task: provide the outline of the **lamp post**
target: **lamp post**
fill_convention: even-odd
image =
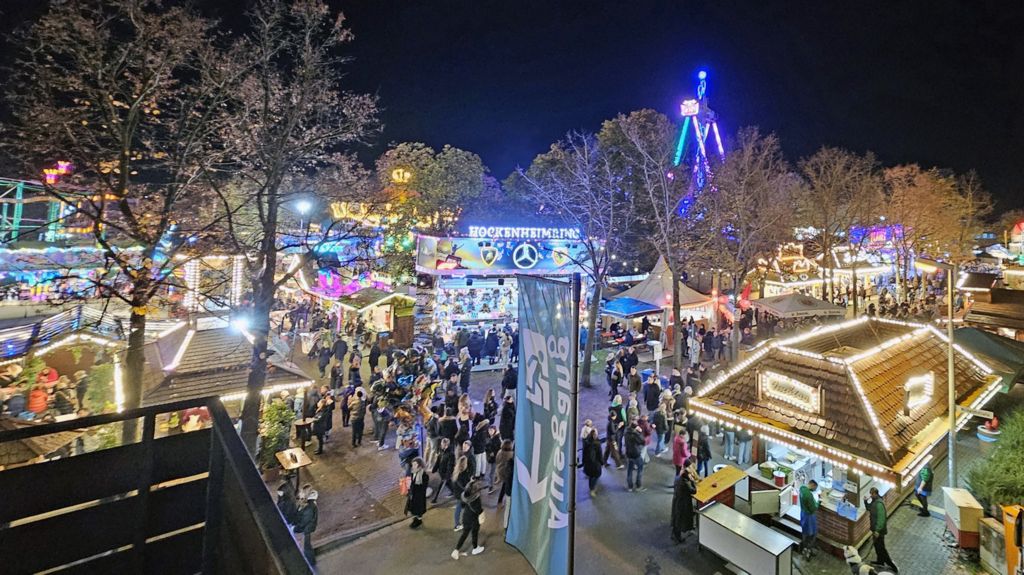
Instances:
[[[956,269],[956,265],[926,258],[916,258],[914,264],[916,268],[927,273],[933,273],[941,269],[945,272],[947,281],[947,356],[948,410],[948,472],[949,476],[948,483],[950,487],[955,488],[957,484],[956,469],[956,400],[954,367],[953,316],[954,310],[953,297],[954,284],[953,279]]]
[[[312,205],[310,201],[306,200],[299,200],[296,204],[296,209],[300,215],[300,230],[304,230],[304,219],[306,215],[312,209]]]

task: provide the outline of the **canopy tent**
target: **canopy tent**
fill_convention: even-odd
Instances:
[[[755,300],[751,302],[754,307],[762,311],[783,319],[809,317],[843,317],[846,313],[846,309],[828,302],[797,293],[790,293],[782,295]]]
[[[602,314],[610,316],[625,319],[630,319],[656,313],[661,313],[662,309],[656,305],[628,297],[620,297],[605,302],[602,308]]]
[[[660,258],[647,277],[636,285],[614,296],[615,299],[628,298],[651,304],[663,309],[670,308],[672,304],[672,275],[664,259]],[[711,298],[679,282],[679,303],[682,308],[692,308],[707,306],[710,312]]]

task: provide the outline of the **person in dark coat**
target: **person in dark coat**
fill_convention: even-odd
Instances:
[[[483,349],[483,353],[488,359],[490,365],[494,365],[498,354],[499,340],[497,330],[493,327],[488,333],[485,339]]]
[[[519,347],[520,341],[518,327],[513,332],[511,336],[511,341],[510,362],[518,364],[519,356]]]
[[[346,357],[348,353],[348,344],[342,337],[338,337],[334,342],[332,346],[332,350],[335,361],[339,363],[339,364],[344,363]]]
[[[689,533],[694,530],[694,519],[693,496],[696,492],[696,475],[692,459],[687,461],[682,470],[675,479],[672,506],[672,540],[681,543]]]
[[[415,529],[422,525],[422,517],[427,509],[427,491],[429,483],[429,474],[426,472],[423,460],[419,457],[412,459],[411,468],[411,479],[406,507],[406,514],[414,516],[410,527]]]
[[[590,493],[591,497],[596,496],[596,489],[600,477],[602,473],[603,464],[600,441],[597,432],[596,428],[591,428],[589,435],[583,439],[583,447],[582,454],[583,470],[588,479]]]
[[[327,423],[330,416],[330,412],[327,406],[327,399],[323,398],[319,400],[314,416],[314,421],[312,425],[312,431],[318,441],[318,447],[315,454],[319,455],[323,453],[323,448],[327,431]]]
[[[514,438],[516,407],[513,396],[506,396],[505,401],[502,406],[500,419],[499,430],[502,439],[508,439],[510,440]]]
[[[484,547],[479,544],[480,516],[483,512],[481,497],[480,481],[474,479],[466,485],[461,496],[461,501],[464,507],[462,518],[463,531],[456,546],[451,555],[456,561],[460,556],[460,550],[467,538],[471,537],[473,546],[471,552],[474,556],[484,552]]]
[[[698,431],[699,437],[697,443],[697,473],[699,473],[701,469],[703,469],[704,477],[708,476],[710,469],[710,461],[712,457],[709,435]]]
[[[464,357],[460,366],[460,375],[459,384],[462,394],[468,394],[471,381],[471,375],[473,363],[475,360],[471,354]]]
[[[503,395],[514,394],[518,383],[518,369],[510,365],[505,368],[502,378],[501,386],[503,391]]]
[[[873,538],[873,544],[876,555],[876,562],[889,567],[894,571],[899,571],[890,556],[885,543],[885,537],[887,533],[887,512],[884,501],[876,488],[872,487],[869,492],[869,496],[864,499],[865,508],[869,515],[870,528]]]
[[[379,365],[379,361],[381,356],[381,349],[378,342],[376,340],[371,347],[368,355],[369,365],[372,372],[374,367]]]
[[[484,337],[480,331],[473,331],[470,336],[466,347],[472,360],[472,365],[479,365],[480,363],[482,353],[484,344]]]
[[[297,519],[298,509],[295,488],[291,481],[285,481],[278,486],[277,492],[278,498],[277,505],[278,509],[288,525],[294,525]]]
[[[320,377],[323,378],[327,375],[326,369],[330,363],[332,355],[330,349],[324,347],[320,349],[318,357],[318,366]]]
[[[315,565],[316,561],[316,557],[312,543],[312,534],[316,530],[318,522],[318,509],[317,505],[318,495],[318,491],[312,490],[306,496],[305,501],[300,507],[298,511],[294,532],[303,534],[303,551],[307,560],[311,565]]]
[[[447,486],[451,495],[454,496],[455,492],[455,488],[452,482],[452,475],[456,460],[454,451],[450,439],[446,437],[442,437],[440,441],[439,450],[432,471],[439,476],[439,482],[433,497],[433,503],[437,503],[442,487]]]
[[[658,374],[652,374],[643,390],[643,396],[645,407],[649,413],[653,413],[657,408],[659,403],[662,390]]]

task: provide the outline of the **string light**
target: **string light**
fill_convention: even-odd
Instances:
[[[199,299],[198,292],[200,280],[199,261],[195,259],[186,262],[184,268],[185,294],[183,300],[184,305],[187,311],[192,312],[198,311],[199,303]]]
[[[171,371],[177,368],[184,356],[185,352],[189,345],[196,331],[195,329],[190,329],[186,334],[181,344],[178,349],[172,362],[163,367],[164,371]]]
[[[33,355],[36,356],[44,355],[56,349],[70,345],[80,341],[106,346],[108,347],[117,345],[116,341],[111,340],[83,333],[78,333],[67,336],[67,337],[43,347],[33,350]]]
[[[244,271],[243,260],[244,256],[234,256],[232,263],[232,273],[230,299],[230,305],[236,307],[240,305],[241,301],[242,289]]]
[[[283,391],[289,391],[309,386],[315,383],[311,380],[304,380],[296,383],[280,384],[269,387],[265,387],[260,393],[265,397],[272,394],[277,394]],[[248,395],[247,391],[221,395],[220,398],[222,402],[241,400],[247,399]]]

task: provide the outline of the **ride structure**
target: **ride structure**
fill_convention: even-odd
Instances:
[[[682,164],[687,156],[688,141],[692,138],[695,143],[692,152],[693,183],[697,189],[703,189],[710,174],[710,167],[708,161],[710,142],[709,138],[713,138],[714,148],[720,159],[724,159],[725,151],[717,122],[718,116],[709,106],[707,95],[707,72],[701,69],[697,75],[698,82],[696,98],[682,100],[680,111],[684,119],[674,158],[674,165],[678,166]]]

